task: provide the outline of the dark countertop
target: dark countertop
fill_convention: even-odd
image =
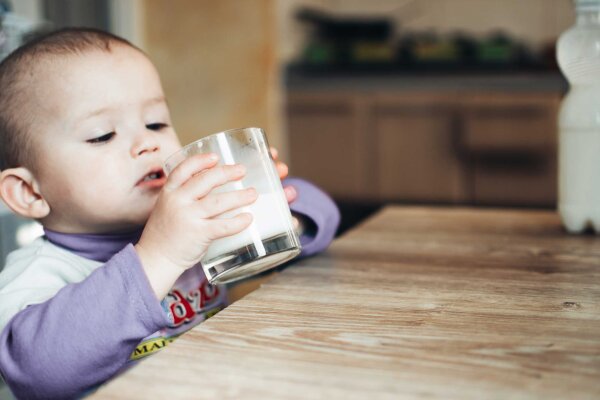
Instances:
[[[291,91],[328,91],[332,90],[367,91],[412,91],[416,90],[437,91],[492,91],[515,92],[558,92],[565,93],[568,89],[568,83],[558,71],[495,72],[431,72],[421,73],[416,71],[371,73],[365,72],[358,73],[306,72],[295,70],[287,70],[285,74],[285,87]]]

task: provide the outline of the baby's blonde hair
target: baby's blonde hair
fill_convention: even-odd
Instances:
[[[32,143],[32,133],[29,129],[35,117],[34,112],[28,106],[29,87],[40,82],[40,66],[42,62],[53,57],[80,55],[90,50],[111,51],[111,46],[118,44],[128,46],[139,50],[127,40],[103,31],[87,28],[64,28],[37,38],[20,47],[13,52],[0,63],[0,171],[10,168],[22,166],[33,168],[35,164],[35,149]]]

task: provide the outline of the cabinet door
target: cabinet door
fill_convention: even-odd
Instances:
[[[362,126],[363,114],[359,99],[351,95],[343,94],[291,94],[288,103],[288,121],[291,175],[305,178],[320,186],[331,195],[339,199],[363,199],[367,197],[364,188],[365,177],[368,173],[365,163],[365,155]]]
[[[520,93],[491,96],[473,96],[466,102],[463,113],[464,127],[461,147],[468,158],[472,172],[472,193],[475,204],[530,206],[553,206],[556,200],[556,146],[557,134],[556,117],[560,98],[558,94],[541,95]]]
[[[377,192],[380,197],[387,200],[427,202],[460,202],[466,199],[465,182],[465,171],[456,151],[456,113],[450,101],[443,101],[433,96],[417,98],[413,96],[380,99],[373,113],[373,139],[376,144]]]

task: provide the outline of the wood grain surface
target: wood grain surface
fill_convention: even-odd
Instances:
[[[199,398],[380,399],[416,398],[471,399],[600,399],[600,236],[569,236],[562,230],[558,216],[554,212],[439,208],[389,207],[338,240],[325,253],[293,264],[261,287],[98,390],[93,399]]]

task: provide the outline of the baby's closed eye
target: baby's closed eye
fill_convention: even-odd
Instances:
[[[150,124],[146,124],[146,128],[150,130],[157,131],[159,131],[169,126],[165,123],[152,123]]]
[[[86,142],[94,144],[98,143],[102,143],[110,141],[115,136],[115,132],[110,132],[88,140]]]

